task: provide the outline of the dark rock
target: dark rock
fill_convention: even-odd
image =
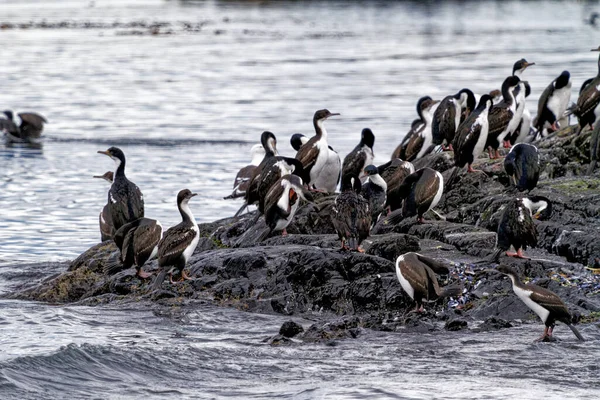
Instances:
[[[348,318],[338,319],[325,323],[316,323],[310,326],[302,336],[302,341],[315,342],[327,342],[333,340],[351,338],[355,338],[359,336],[360,332],[360,320],[356,317],[350,317]]]
[[[293,337],[300,333],[304,332],[304,330],[302,326],[297,323],[293,321],[287,321],[282,324],[282,325],[279,331],[279,334],[285,337]]]
[[[512,327],[513,325],[507,321],[503,319],[494,317],[489,317],[478,327],[477,331],[483,332],[508,328]]]
[[[369,254],[387,259],[395,263],[396,259],[401,255],[408,252],[416,252],[420,250],[419,241],[417,237],[409,235],[403,234],[390,233],[390,234],[376,236],[372,236],[365,241],[363,246],[367,254]]]
[[[466,320],[457,318],[457,319],[447,320],[443,328],[449,331],[457,331],[467,329],[468,324]]]

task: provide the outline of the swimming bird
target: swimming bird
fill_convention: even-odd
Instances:
[[[386,201],[386,206],[391,211],[398,209],[402,207],[403,197],[398,192],[398,191],[406,177],[415,172],[414,164],[397,158],[389,162],[389,166],[385,165],[377,168],[381,171],[380,174],[385,181],[387,186]]]
[[[600,55],[598,61],[598,73],[596,77],[586,85],[583,87],[573,112],[577,116],[580,129],[580,131],[588,125],[592,128],[597,118],[600,118]],[[600,46],[595,49],[591,49],[591,51],[600,51]]]
[[[99,215],[99,224],[102,242],[112,239],[114,232],[114,230],[109,210],[109,202],[104,206]],[[111,184],[113,183],[113,171],[109,171],[100,176],[92,176],[95,178],[103,179]]]
[[[265,150],[261,144],[255,144],[251,149],[251,154],[252,156],[251,163],[240,169],[237,174],[234,181],[232,193],[223,199],[230,199],[244,197],[249,184],[255,170],[263,159],[265,154]]]
[[[333,113],[326,109],[322,109],[315,112],[313,119],[313,123],[316,133],[307,143],[303,145],[297,153],[295,158],[299,160],[309,176],[309,180],[305,181],[309,186],[318,190],[323,190],[329,192],[334,192],[340,179],[341,167],[341,161],[339,156],[336,152],[329,148],[327,141],[327,132],[324,125],[326,120],[330,117],[341,114]]]
[[[108,194],[108,198],[109,210],[114,229],[117,230],[123,225],[136,219],[144,217],[144,202],[142,193],[137,185],[127,179],[125,172],[126,159],[122,150],[116,147],[111,147],[105,151],[98,151],[98,153],[108,155],[116,164],[116,169],[114,175],[114,179]]]
[[[458,174],[460,168],[468,164],[468,172],[475,172],[471,165],[483,151],[488,137],[489,125],[489,112],[494,108],[492,98],[488,95],[483,95],[480,100],[479,104],[473,113],[459,126],[453,143],[454,149],[454,159],[456,168],[450,180],[452,182],[454,177]]]
[[[177,205],[182,218],[182,222],[168,229],[164,234],[158,245],[158,263],[161,270],[153,284],[153,290],[159,289],[167,273],[171,274],[171,282],[174,283],[172,279],[172,273],[178,271],[183,279],[192,279],[185,273],[184,269],[189,259],[193,253],[199,241],[199,229],[188,203],[191,198],[198,194],[194,193],[187,189],[182,189],[177,196]]]
[[[18,121],[15,117],[13,112],[9,110],[5,110],[0,116],[0,131],[4,132],[8,141],[10,142],[23,143],[39,143],[41,140],[41,133],[43,132],[44,124],[48,122],[44,117],[36,113],[31,112],[17,113]]]
[[[436,273],[445,274],[449,273],[448,268],[438,261],[414,252],[410,252],[399,256],[396,261],[395,266],[397,277],[403,289],[416,303],[416,307],[414,312],[423,312],[423,300],[428,301],[434,301],[440,298],[462,295],[462,290],[461,286],[451,285],[441,289],[437,280]]]
[[[373,132],[368,128],[364,128],[361,133],[361,139],[358,145],[344,158],[342,166],[342,175],[358,175],[362,182],[365,178],[365,167],[372,164],[374,157],[373,147],[375,139]]]
[[[596,166],[598,158],[600,155],[600,124],[596,124],[596,125],[590,139],[590,164],[587,171],[588,175],[592,174]]]
[[[556,321],[560,321],[569,327],[579,341],[584,341],[584,339],[578,330],[572,324],[572,317],[563,301],[554,292],[531,283],[526,284],[522,283],[516,271],[510,267],[505,265],[500,265],[497,269],[497,271],[508,276],[512,283],[512,287],[514,292],[531,310],[537,314],[545,325],[544,333],[540,338],[541,341],[547,337],[552,337],[553,330],[555,326]]]
[[[110,274],[135,266],[137,276],[143,279],[149,278],[152,274],[143,271],[142,268],[147,261],[156,257],[158,253],[158,245],[162,237],[163,229],[159,221],[147,218],[140,218],[122,226],[114,233],[114,242],[119,249],[121,254],[120,259],[122,265],[108,265],[104,272]]]
[[[560,127],[558,122],[566,111],[570,100],[572,84],[570,80],[570,75],[569,71],[563,71],[560,75],[549,84],[543,92],[538,102],[538,112],[534,122],[534,126],[539,135],[543,137],[543,132],[549,128],[556,132]]]
[[[456,132],[460,124],[464,109],[469,113],[475,109],[475,97],[472,91],[466,88],[453,95],[447,96],[440,102],[434,113],[432,121],[432,145],[441,145],[444,150],[452,150],[452,144]]]
[[[397,214],[388,217],[388,223],[395,223],[400,219],[408,218],[416,215],[418,223],[425,223],[423,215],[438,204],[443,193],[444,185],[443,176],[437,171],[427,167],[418,170],[405,178],[400,186],[397,190],[397,195],[398,199],[403,199],[402,211],[401,216]]]
[[[490,158],[499,158],[498,148],[502,139],[513,132],[516,129],[521,118],[524,106],[524,87],[519,86],[521,82],[519,78],[515,76],[508,76],[503,83],[502,88],[503,101],[497,104],[489,111],[488,118],[488,123],[489,127],[487,140],[485,146],[489,151]],[[521,104],[520,108],[517,106]]]
[[[542,196],[532,196],[534,197],[514,198],[506,205],[501,217],[497,230],[496,252],[491,255],[490,261],[497,261],[502,251],[505,251],[507,256],[522,258],[528,258],[523,255],[523,251],[530,247],[537,247],[537,230],[533,220],[540,218],[546,219],[550,217],[552,213],[552,205],[549,199]],[[508,252],[512,245],[517,252]]]
[[[387,184],[383,178],[379,174],[378,166],[373,165],[368,165],[364,170],[367,177],[366,181],[362,186],[361,192],[363,196],[369,203],[369,207],[371,214],[371,221],[373,226],[377,222],[380,216],[384,211],[387,198],[386,194],[387,192]]]
[[[504,161],[504,168],[508,176],[511,177],[514,184],[519,191],[531,190],[535,188],[539,179],[540,171],[540,162],[539,153],[537,147],[531,144],[525,143],[519,143],[512,147]]]
[[[360,248],[361,242],[369,236],[371,223],[371,214],[368,201],[360,194],[361,190],[361,186],[360,181],[357,175],[345,175],[342,177],[341,192],[336,198],[333,208],[332,222],[340,240],[344,250],[356,250],[360,252],[365,252]]]

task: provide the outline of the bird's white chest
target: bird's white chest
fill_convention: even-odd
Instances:
[[[193,228],[194,234],[194,238],[188,247],[184,250],[183,255],[186,264],[189,259],[193,253],[199,241],[200,236],[199,235],[199,229],[196,223],[194,221]]]
[[[473,152],[474,158],[475,159],[483,152],[487,138],[489,130],[488,114],[487,110],[479,115],[476,120],[474,126],[479,125],[480,129],[479,136],[477,139]]]
[[[560,119],[566,110],[567,107],[570,100],[571,92],[571,85],[568,85],[560,89],[555,90],[552,96],[548,99],[548,103],[547,108],[553,113],[557,120]]]
[[[442,196],[444,187],[443,180],[443,176],[437,171],[436,170],[436,175],[439,181],[438,189],[431,204],[429,208],[430,209],[434,208],[439,202]]]
[[[403,260],[402,256],[400,256],[397,261],[396,264],[396,273],[401,286],[406,293],[414,300],[414,290],[413,288],[408,281],[402,274],[401,267],[400,269],[400,264]]]
[[[533,301],[530,297],[532,293],[532,291],[524,289],[518,287],[513,285],[513,290],[518,297],[533,311],[540,317],[543,322],[545,322],[549,315],[549,311]]]

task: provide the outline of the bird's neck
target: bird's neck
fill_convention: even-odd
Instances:
[[[504,87],[502,91],[503,99],[506,103],[511,104],[515,103],[514,102],[514,96],[513,92],[514,88],[510,87]]]
[[[120,177],[124,177],[125,175],[124,170],[125,172],[125,160],[116,159],[116,169],[114,174],[114,178]]]
[[[371,182],[381,188],[385,191],[387,190],[387,185],[385,181],[379,174],[374,174],[376,175],[370,175],[369,178],[370,182]]]
[[[313,124],[314,124],[315,131],[318,138],[322,138],[326,139],[327,137],[327,132],[324,125],[325,121],[326,120],[315,120]]]
[[[189,207],[189,199],[184,199],[178,206],[183,222],[190,223],[195,223],[195,219]]]

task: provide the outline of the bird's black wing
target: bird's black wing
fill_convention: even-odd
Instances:
[[[162,267],[175,265],[179,263],[183,252],[193,241],[196,235],[196,231],[190,227],[181,223],[167,230],[158,245],[158,255],[159,265]]]

